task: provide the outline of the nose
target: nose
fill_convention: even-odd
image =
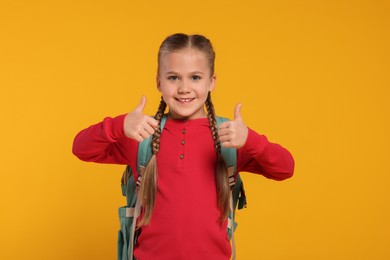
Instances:
[[[185,93],[189,93],[191,91],[190,82],[187,81],[189,80],[182,80],[180,84],[179,85],[178,89],[178,93],[182,94]]]

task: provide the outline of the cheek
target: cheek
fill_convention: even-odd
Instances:
[[[159,91],[161,92],[163,96],[169,96],[173,94],[174,90],[174,89],[171,85],[167,84],[161,83]]]
[[[212,90],[212,85],[208,82],[205,84],[204,84],[200,90],[201,92],[206,93],[207,93]]]

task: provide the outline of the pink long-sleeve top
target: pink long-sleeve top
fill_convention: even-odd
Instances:
[[[226,231],[227,222],[221,224],[219,220],[220,212],[217,207],[217,201],[214,174],[217,156],[214,149],[213,142],[207,118],[202,118],[191,120],[180,120],[168,119],[163,129],[160,141],[160,150],[157,156],[158,178],[158,187],[156,203],[150,224],[143,227],[133,254],[137,260],[161,260],[165,259],[174,260],[191,259],[222,260],[230,259],[231,253],[230,243]],[[125,136],[123,126],[125,114],[114,118],[107,117],[101,122],[82,130],[75,138],[73,146],[73,153],[81,160],[91,162],[129,165],[136,171],[138,142]],[[294,168],[294,160],[290,153],[284,148],[278,144],[269,142],[266,137],[249,129],[248,137],[244,146],[237,150],[237,167],[238,171],[250,172],[262,175],[270,179],[281,180],[292,177]]]

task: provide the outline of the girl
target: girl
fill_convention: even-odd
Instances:
[[[221,124],[218,129],[216,123],[214,109],[210,94],[215,86],[216,78],[214,71],[215,54],[211,42],[202,35],[174,34],[165,39],[161,45],[158,54],[157,87],[163,97],[155,117],[151,117],[143,114],[146,98],[142,97],[141,102],[132,112],[112,118],[108,117],[101,122],[82,130],[74,139],[73,152],[79,159],[90,162],[124,164],[136,169],[138,143],[153,134],[153,155],[143,175],[142,183],[138,194],[142,199],[142,213],[138,220],[138,226],[141,231],[134,249],[134,257],[139,260],[156,260],[160,259],[179,260],[203,259],[218,260],[231,259],[231,246],[226,234],[227,216],[229,209],[229,188],[226,167],[220,154],[221,146],[237,148],[237,171],[244,171],[259,174],[271,179],[282,180],[293,176],[294,161],[290,153],[278,144],[269,142],[265,136],[257,133],[246,126],[240,114],[241,103],[236,106],[233,120]],[[159,126],[167,106],[168,118],[162,132]]]

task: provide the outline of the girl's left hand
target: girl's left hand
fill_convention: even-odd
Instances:
[[[234,119],[233,121],[224,122],[220,124],[218,134],[223,147],[230,148],[239,148],[243,147],[247,139],[248,133],[248,128],[242,119],[240,111],[242,104],[237,104],[235,108]]]

